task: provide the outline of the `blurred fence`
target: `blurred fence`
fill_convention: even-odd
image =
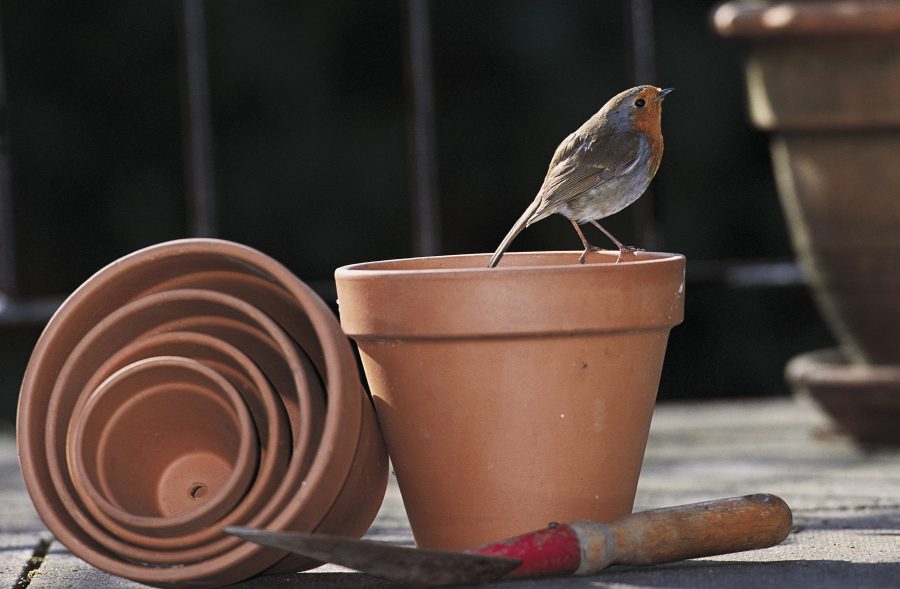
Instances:
[[[333,2],[96,2],[84,7],[21,0],[0,2],[0,410],[0,421],[12,419],[19,378],[39,331],[64,296],[102,265],[141,246],[186,235],[219,236],[253,245],[281,260],[333,303],[332,270],[339,265],[370,259],[492,250],[538,188],[555,145],[617,91],[640,82],[676,87],[663,119],[667,151],[653,188],[638,203],[609,221],[610,229],[629,243],[688,255],[687,321],[672,333],[660,398],[784,394],[780,368],[789,355],[830,343],[793,262],[770,174],[765,138],[751,130],[743,114],[739,49],[714,37],[706,19],[713,2],[499,0],[491,3],[442,0],[399,0],[375,3]],[[579,245],[567,222],[546,221],[521,234],[516,249],[574,249]]]

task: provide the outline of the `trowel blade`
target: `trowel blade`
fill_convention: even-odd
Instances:
[[[279,549],[324,562],[340,565],[395,582],[435,586],[461,584],[486,583],[500,578],[521,564],[520,559],[478,555],[459,552],[414,548],[367,540],[362,540],[316,533],[290,532],[273,532],[260,529],[243,527],[225,527],[226,532],[261,545]]]

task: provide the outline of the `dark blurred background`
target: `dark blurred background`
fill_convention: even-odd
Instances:
[[[144,246],[204,231],[256,247],[281,261],[333,303],[333,269],[352,262],[418,255],[428,248],[416,240],[414,122],[428,126],[428,90],[432,90],[436,209],[431,243],[441,253],[491,252],[537,191],[556,145],[614,94],[639,82],[678,88],[667,101],[663,122],[667,150],[650,197],[603,223],[624,242],[686,254],[689,268],[685,323],[672,331],[659,399],[788,395],[781,371],[789,356],[832,343],[796,270],[771,174],[765,136],[751,128],[745,115],[740,45],[716,37],[708,23],[713,1],[588,0],[302,1],[149,2],[100,0],[84,4],[15,0],[0,2],[2,61],[0,185],[8,212],[0,223],[7,262],[0,308],[0,422],[12,423],[20,381],[29,355],[52,308],[95,271],[116,258]],[[208,80],[210,149],[203,151],[203,127],[191,136],[187,76],[198,23],[208,51],[199,79]],[[566,219],[554,216],[522,233],[512,249],[576,249],[581,245]],[[208,222],[204,227],[187,195],[197,190],[189,137],[210,169]],[[430,24],[433,86],[414,68],[428,34]],[[414,119],[413,81],[426,108]],[[425,20],[410,17],[410,6],[424,8]]]

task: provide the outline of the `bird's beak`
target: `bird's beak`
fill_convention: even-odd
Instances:
[[[676,89],[674,88],[668,88],[660,90],[655,99],[656,102],[662,102],[666,96]]]

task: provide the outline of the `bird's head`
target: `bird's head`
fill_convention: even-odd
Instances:
[[[663,89],[650,85],[642,85],[624,91],[615,96],[608,101],[601,111],[606,111],[607,120],[611,121],[617,127],[623,130],[630,129],[646,133],[659,132],[662,110],[662,104],[666,96],[674,90],[674,88]]]

